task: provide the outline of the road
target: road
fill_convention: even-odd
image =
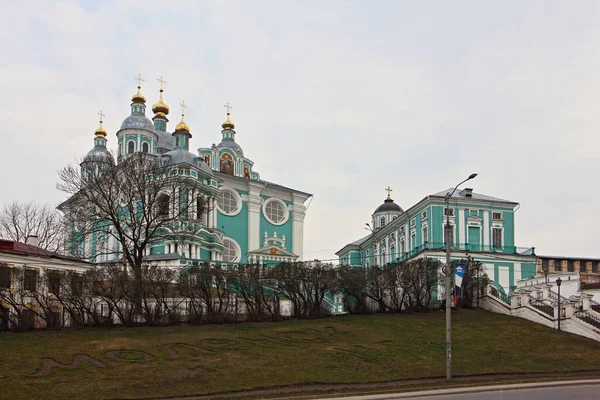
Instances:
[[[503,389],[488,391],[478,391],[474,388],[469,388],[470,393],[465,392],[449,394],[425,392],[408,394],[407,393],[342,397],[335,398],[335,400],[384,400],[401,399],[406,400],[410,399],[427,400],[600,400],[600,383],[589,384],[579,383],[571,386],[552,386],[528,388]],[[445,392],[446,390],[435,391],[438,392]]]

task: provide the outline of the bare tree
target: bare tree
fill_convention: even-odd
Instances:
[[[466,264],[466,269],[462,281],[462,294],[460,300],[460,306],[464,308],[474,308],[478,306],[477,298],[482,294],[478,293],[481,289],[487,287],[491,281],[488,276],[482,263],[469,257],[458,261],[455,263]]]
[[[25,242],[28,236],[37,236],[39,242],[38,246],[49,251],[62,252],[64,244],[64,225],[61,216],[56,210],[51,207],[33,202],[24,203],[16,201],[6,204],[0,211],[0,237],[19,242]]]
[[[370,312],[367,306],[366,281],[366,271],[362,268],[354,268],[348,265],[343,265],[338,270],[338,284],[345,294],[344,299],[344,307],[352,313],[362,314]]]
[[[166,240],[175,243],[185,243],[186,239],[193,241],[198,232],[204,227],[203,221],[208,210],[206,199],[216,195],[216,189],[208,184],[203,172],[186,165],[164,165],[161,158],[137,152],[116,165],[106,163],[100,166],[85,168],[81,173],[78,167],[70,165],[59,171],[60,183],[56,186],[71,197],[59,207],[67,214],[68,221],[77,229],[70,242],[72,253],[92,237],[96,237],[96,247],[86,246],[82,254],[86,259],[109,261],[119,260],[133,272],[132,299],[137,313],[141,312],[143,292],[142,268],[144,264],[144,256],[153,244]],[[99,237],[107,243],[110,237],[119,244],[117,250],[106,245],[98,245]],[[180,245],[178,250],[184,255],[187,246]]]

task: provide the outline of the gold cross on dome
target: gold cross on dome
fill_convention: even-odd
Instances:
[[[162,79],[164,78],[161,76],[160,78],[156,78],[158,79],[156,80],[160,82],[160,90],[163,90],[163,84],[164,84],[168,83]]]
[[[186,107],[187,109],[187,104],[186,106],[184,101],[182,101],[181,100],[180,105],[182,108],[182,116],[184,116],[185,112]]]
[[[100,110],[97,114],[99,115],[100,119],[100,123],[104,122],[103,121],[104,116],[105,118],[105,114],[101,111]]]
[[[393,191],[389,185],[388,186],[385,190],[388,192],[388,198],[391,198],[391,192]]]
[[[231,109],[233,109],[233,107],[231,107],[229,102],[228,102],[224,105],[222,106],[227,109],[227,113],[229,114]]]
[[[138,87],[141,87],[141,82],[145,81],[141,76],[141,74],[137,74],[139,75],[133,79],[136,79],[138,82]]]

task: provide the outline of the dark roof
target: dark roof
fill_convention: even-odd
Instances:
[[[309,193],[299,190],[291,188],[264,180],[260,179],[262,180],[253,181],[251,182],[256,182],[266,184],[267,186],[271,186],[277,188],[279,188],[304,194],[310,197],[314,196],[313,195]],[[227,177],[237,179],[243,181],[248,181],[248,179],[232,175],[226,174],[216,170],[213,170],[213,171],[217,177],[221,176],[222,177]]]
[[[375,210],[374,214],[380,212],[392,211],[393,212],[403,212],[402,208],[397,204],[390,198],[389,198],[385,200],[383,204],[382,204]]]
[[[514,202],[507,200],[494,197],[478,193],[472,192],[472,189],[455,190],[451,197],[453,199],[469,199],[485,201],[506,203],[519,204]],[[455,188],[450,188],[448,189],[434,194],[431,196],[440,197],[445,197],[447,193],[451,193]]]
[[[543,259],[549,259],[564,260],[585,261],[590,261],[595,262],[600,261],[600,258],[584,257],[563,256],[538,255],[537,256],[538,258]]]
[[[64,255],[54,252],[43,249],[39,247],[19,242],[4,239],[0,239],[0,251],[15,254],[27,256],[34,256],[60,259],[84,262],[86,262],[74,257]]]

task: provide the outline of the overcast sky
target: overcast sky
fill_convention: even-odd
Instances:
[[[58,204],[65,196],[55,189],[58,169],[77,160],[92,148],[98,110],[104,110],[109,149],[115,149],[117,129],[129,112],[130,98],[135,92],[134,76],[140,73],[146,80],[142,89],[150,105],[157,101],[159,75],[167,81],[164,100],[171,106],[171,131],[177,123],[181,99],[188,104],[186,120],[192,131],[192,150],[220,142],[225,101],[233,104],[232,119],[236,124],[236,139],[264,179],[314,194],[305,223],[305,258],[328,259],[345,244],[365,235],[364,224],[386,196],[385,187],[392,186],[394,200],[406,210],[427,195],[449,188],[476,171],[480,175],[469,185],[474,191],[521,203],[516,215],[516,245],[536,247],[538,254],[600,257],[598,163],[600,159],[600,33],[599,2],[503,1],[257,1],[62,1],[3,1],[0,43],[0,131],[2,148],[0,205],[15,200]]]

